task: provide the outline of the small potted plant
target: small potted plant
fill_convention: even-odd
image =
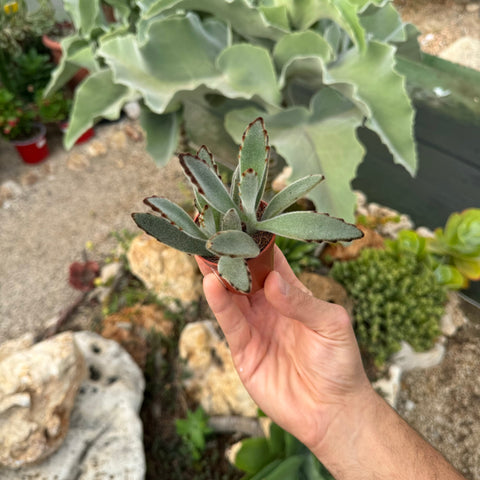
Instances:
[[[36,122],[37,115],[33,105],[23,102],[7,89],[0,87],[0,135],[4,138],[12,143],[22,158],[27,163],[37,163],[43,160],[49,155],[49,151],[46,139],[46,129],[44,125]]]
[[[214,271],[229,289],[238,293],[251,294],[263,287],[263,282],[273,266],[273,245],[276,234],[286,237],[305,241],[330,242],[360,238],[364,234],[354,226],[329,215],[310,211],[297,211],[282,213],[289,207],[323,181],[323,175],[310,175],[294,182],[273,197],[268,204],[262,200],[267,180],[270,148],[263,118],[258,118],[247,127],[243,136],[238,165],[234,172],[230,188],[224,185],[219,175],[217,167],[212,155],[204,145],[200,148],[196,155],[180,154],[180,163],[193,188],[198,214],[195,221],[181,208],[167,199],[154,196],[144,200],[159,216],[149,213],[134,213],[133,218],[138,226],[161,242],[182,251],[196,255],[197,263],[206,265]],[[258,278],[256,271],[259,267]]]

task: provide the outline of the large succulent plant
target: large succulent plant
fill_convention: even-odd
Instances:
[[[247,294],[251,288],[251,279],[246,259],[258,257],[261,248],[253,238],[258,231],[300,240],[320,242],[327,241],[351,240],[361,237],[362,233],[355,226],[328,215],[311,211],[282,212],[319,184],[325,178],[321,175],[310,175],[296,181],[274,196],[266,207],[261,204],[266,184],[270,148],[267,134],[262,117],[258,118],[246,128],[239,151],[238,166],[234,172],[230,189],[223,184],[212,155],[204,145],[195,155],[186,153],[179,156],[181,165],[194,190],[196,206],[199,212],[195,221],[181,208],[167,199],[155,196],[147,198],[143,201],[160,215],[148,213],[133,213],[133,219],[141,229],[161,242],[184,252],[205,257],[218,257],[218,273],[234,288]]]

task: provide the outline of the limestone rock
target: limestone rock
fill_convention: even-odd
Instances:
[[[458,328],[464,325],[468,321],[460,307],[460,299],[458,295],[454,292],[448,292],[448,300],[445,308],[445,312],[440,321],[440,327],[443,334],[447,336],[451,336],[455,334]]]
[[[126,352],[115,342],[107,340],[92,332],[78,332],[73,335],[79,349],[85,358],[89,375],[81,386],[72,412],[69,431],[61,447],[41,464],[23,467],[15,471],[4,469],[0,471],[0,479],[5,480],[107,480],[114,479],[143,480],[145,475],[145,461],[142,438],[142,424],[138,416],[143,396],[144,382],[141,371]]]
[[[186,392],[199,402],[208,415],[240,415],[254,417],[257,413],[257,407],[242,384],[234,367],[226,340],[221,339],[215,329],[215,322],[208,320],[187,324],[179,339],[179,349],[180,357],[186,361],[186,369],[191,375],[183,381]]]
[[[170,307],[175,308],[174,299],[179,299],[181,303],[185,305],[197,300],[201,297],[202,287],[201,276],[193,257],[160,243],[152,237],[142,234],[134,239],[127,254],[131,272],[143,281],[145,285],[155,293],[159,299],[165,301]]]
[[[352,319],[353,317],[353,302],[342,285],[337,282],[332,278],[319,275],[315,273],[303,272],[299,275],[299,280],[309,289],[316,298],[343,306],[347,311]]]
[[[136,305],[138,306],[128,307],[123,309],[119,312],[108,316],[103,320],[103,328],[101,334],[104,337],[116,341],[123,346],[141,368],[145,367],[146,361],[146,357],[149,350],[148,339],[148,335],[152,332],[160,334],[166,337],[170,336],[173,329],[173,325],[171,321],[165,318],[163,311],[157,305]]]
[[[402,369],[397,365],[391,365],[388,372],[388,376],[380,379],[373,383],[374,389],[395,409],[398,398],[398,396],[400,389],[400,382],[402,373]]]
[[[26,349],[19,349],[3,357],[0,364],[0,415],[1,419],[0,438],[0,464],[13,468],[41,460],[57,450],[67,434],[71,413],[78,389],[85,375],[85,369],[83,358],[74,341],[72,333],[66,332]],[[2,351],[8,351],[8,346],[3,345]]]
[[[444,59],[473,69],[480,70],[480,40],[472,37],[465,36],[457,40],[452,44],[440,53],[440,57]]]

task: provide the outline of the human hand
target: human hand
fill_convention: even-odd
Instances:
[[[351,409],[358,411],[363,401],[367,402],[373,391],[363,369],[361,358],[348,314],[342,307],[316,299],[296,278],[280,250],[275,248],[275,270],[267,277],[264,289],[249,297],[232,294],[225,289],[213,274],[207,274],[204,280],[204,289],[208,302],[220,325],[229,344],[233,360],[241,380],[256,403],[272,420],[294,435],[308,447],[320,455],[329,430],[337,418],[351,417]]]

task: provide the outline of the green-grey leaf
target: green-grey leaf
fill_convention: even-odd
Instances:
[[[247,234],[242,231],[236,230],[226,230],[217,233],[207,240],[206,248],[218,256],[224,256],[244,258],[254,258],[260,253],[260,249],[254,240]]]
[[[146,134],[146,148],[148,152],[152,157],[157,165],[162,166],[166,164],[173,156],[178,145],[180,130],[180,114],[175,112],[164,114],[156,114],[144,106],[141,107],[140,121],[141,125]]]
[[[197,150],[197,155],[201,160],[205,161],[214,172],[218,175],[218,169],[212,154],[205,145],[202,145],[198,151]]]
[[[226,213],[230,208],[236,208],[225,186],[217,175],[210,168],[207,163],[197,157],[187,154],[182,154],[180,157],[180,162],[187,176],[195,187],[198,188],[199,193],[217,210],[222,213]]]
[[[366,126],[377,132],[383,142],[389,149],[393,155],[395,161],[405,167],[410,174],[414,174],[417,166],[417,159],[413,131],[414,112],[405,88],[405,79],[395,71],[395,47],[374,41],[370,41],[364,55],[359,55],[352,50],[337,64],[324,73],[324,81],[352,100],[364,113],[367,117]],[[393,114],[395,121],[391,121]]]
[[[363,158],[364,150],[356,136],[356,128],[362,124],[362,115],[340,94],[330,89],[323,89],[312,98],[311,110],[301,107],[293,107],[273,115],[264,115],[271,143],[292,168],[291,182],[311,174],[323,174],[326,180],[322,188],[313,190],[307,195],[315,204],[317,210],[353,221],[356,202],[350,183],[355,176],[357,168]],[[248,119],[261,113],[254,109],[246,109],[226,114],[226,127],[234,139],[239,137],[241,131]]]
[[[225,48],[219,56],[217,62],[218,67],[222,75],[222,80],[225,84],[218,84],[218,88],[228,97],[241,97],[249,99],[256,96],[264,100],[267,104],[278,105],[281,101],[281,95],[273,62],[268,50],[258,46],[246,44],[236,44],[232,46]]]
[[[145,203],[151,207],[151,208],[160,213],[177,226],[180,230],[184,230],[188,234],[196,238],[205,240],[207,238],[188,214],[180,207],[168,199],[163,197],[157,197],[155,196],[145,199]]]
[[[397,42],[404,42],[406,38],[405,24],[403,23],[399,13],[391,3],[388,3],[380,7],[372,5],[365,10],[360,17],[361,24],[372,37],[373,39],[388,43]]]
[[[199,221],[202,228],[206,233],[209,237],[215,234],[218,229],[216,219],[216,215],[214,209],[208,205],[205,205],[199,217]]]
[[[165,244],[176,249],[190,254],[194,254],[204,256],[211,256],[211,254],[205,247],[205,241],[192,237],[185,232],[180,230],[165,219],[148,213],[134,213],[132,216],[137,225],[148,234]]]
[[[242,174],[248,170],[252,170],[256,172],[259,178],[262,178],[265,170],[267,168],[269,151],[268,138],[262,118],[258,118],[249,124],[243,135],[239,156],[239,161],[240,171]]]
[[[243,209],[246,215],[255,219],[256,209],[256,202],[259,184],[259,180],[258,175],[256,171],[250,168],[242,173],[240,180],[239,191],[240,197],[243,207]]]
[[[221,256],[219,260],[218,265],[218,271],[221,277],[225,279],[231,286],[243,293],[249,293],[251,289],[251,277],[246,261],[242,258],[235,258],[225,257]]]
[[[70,16],[77,30],[83,35],[88,36],[93,29],[104,24],[103,18],[100,11],[100,3],[96,0],[84,0],[80,1],[76,0],[63,0],[63,5],[66,11]]]
[[[285,213],[273,218],[261,221],[257,223],[258,230],[267,231],[282,236],[299,240],[310,241],[347,241],[362,237],[362,233],[358,228],[351,224],[347,223],[340,219],[316,212],[308,211],[298,211]]]
[[[221,230],[242,230],[242,223],[239,215],[236,209],[232,208],[223,216],[222,221]]]
[[[269,203],[262,216],[262,221],[273,217],[281,213],[286,209],[308,193],[321,182],[324,178],[322,175],[317,174],[311,175],[298,180],[292,183],[275,195]]]
[[[64,140],[64,144],[67,149],[71,148],[75,142],[88,128],[92,127],[94,123],[97,119],[102,117],[110,120],[114,120],[119,118],[122,108],[125,103],[133,98],[132,93],[127,87],[113,83],[112,74],[110,70],[106,69],[89,75],[76,89],[71,118]]]

